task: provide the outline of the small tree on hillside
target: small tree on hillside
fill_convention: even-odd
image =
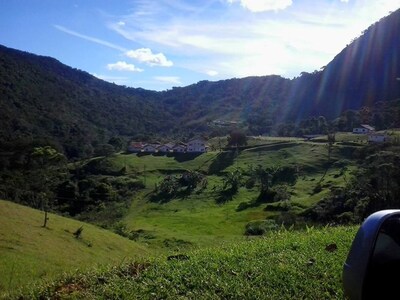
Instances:
[[[335,132],[330,132],[330,134],[329,132],[327,136],[328,144],[328,161],[330,162],[331,155],[334,143],[335,143]]]
[[[243,131],[239,130],[235,130],[231,132],[228,138],[228,146],[232,146],[237,147],[247,145],[247,137],[245,133]]]
[[[29,177],[31,188],[34,192],[39,200],[41,205],[41,209],[45,212],[43,227],[47,227],[48,217],[48,212],[52,204],[54,197],[54,192],[56,188],[67,175],[66,169],[66,157],[53,148],[49,146],[44,147],[38,147],[34,148],[30,155],[29,159],[33,174]]]

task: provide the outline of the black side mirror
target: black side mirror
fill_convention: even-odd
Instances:
[[[365,299],[388,299],[399,293],[400,281],[400,210],[383,210],[370,215],[363,223],[358,231],[350,249],[343,271],[343,280],[344,292],[347,297],[352,300]]]

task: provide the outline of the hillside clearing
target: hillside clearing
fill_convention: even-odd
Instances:
[[[64,272],[68,272],[76,269],[85,270],[96,265],[103,265],[118,264],[125,260],[145,255],[149,252],[143,246],[108,231],[89,224],[51,214],[49,216],[48,228],[43,228],[43,213],[37,210],[6,201],[0,200],[0,295],[18,288],[38,281],[42,279],[52,279]],[[78,239],[72,234],[83,225],[82,237]]]

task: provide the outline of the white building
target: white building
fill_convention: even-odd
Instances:
[[[206,141],[202,138],[191,139],[187,144],[187,148],[186,151],[189,152],[206,152],[208,147],[206,145]]]
[[[388,142],[389,140],[389,136],[386,134],[381,133],[381,134],[376,133],[374,134],[370,134],[368,137],[368,142],[373,143],[381,143]]]
[[[181,143],[177,144],[173,147],[173,152],[180,153],[182,153],[186,152],[186,145],[185,145]]]
[[[147,144],[144,146],[142,151],[148,153],[153,153],[157,152],[157,149],[158,145],[152,144]]]
[[[158,152],[164,153],[168,153],[173,151],[174,144],[170,143],[165,144],[161,145],[157,148]]]
[[[138,153],[136,152],[141,152],[143,150],[144,144],[140,142],[131,142],[129,146],[128,147],[128,151],[131,152]]]
[[[372,132],[376,131],[375,130],[375,128],[369,125],[363,124],[362,123],[361,127],[359,127],[353,128],[353,133],[358,134],[366,134]]]

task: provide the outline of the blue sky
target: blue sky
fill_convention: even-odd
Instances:
[[[175,86],[185,86],[203,80],[216,80],[249,76],[277,74],[289,78],[297,77],[302,71],[311,72],[324,66],[349,43],[371,24],[400,7],[400,0],[201,0],[34,0],[0,0],[0,44],[41,55],[51,56],[72,67],[86,71],[102,79],[122,85],[157,90],[169,89]]]

